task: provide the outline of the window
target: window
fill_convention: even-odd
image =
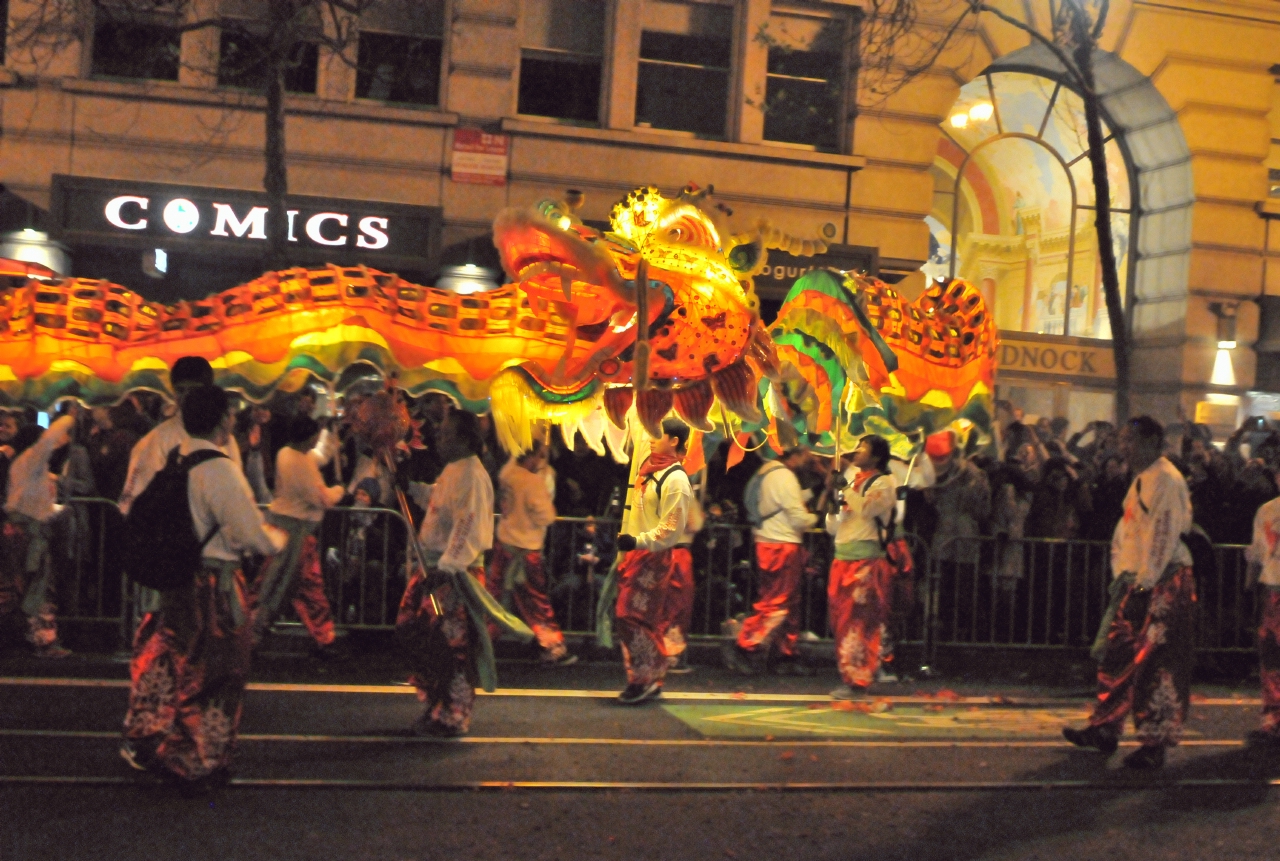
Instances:
[[[598,124],[603,54],[605,9],[602,0],[530,0],[525,4],[522,22],[522,46],[517,113],[558,118],[584,123]]]
[[[727,109],[732,50],[733,12],[731,7],[701,3],[678,3],[661,0],[646,0],[644,7],[636,101],[636,126],[685,131],[708,137],[724,137],[727,123]]]
[[[173,28],[157,25],[101,21],[95,28],[91,62],[92,75],[107,77],[177,81],[179,77],[179,68],[181,33]]]
[[[1269,169],[1269,196],[1275,198],[1280,198],[1280,169]]]
[[[356,97],[383,101],[434,106],[439,104],[442,39],[438,37],[422,37],[362,32],[359,37],[356,90]]]
[[[265,38],[240,31],[225,31],[221,33],[217,84],[221,86],[265,92],[266,86],[267,63]],[[318,47],[315,43],[298,42],[284,70],[285,88],[287,92],[315,94],[317,85]]]
[[[764,112],[764,136],[765,140],[809,145],[824,151],[837,151],[840,147],[844,110],[843,62],[846,28],[844,20],[796,15],[772,15],[766,32],[760,35],[768,44],[767,84]]]
[[[930,278],[956,276],[978,284],[1001,330],[1110,339],[1111,331],[1103,293],[1095,228],[1095,201],[1082,100],[1073,91],[1051,79],[1031,74],[998,71],[973,80],[961,89],[960,97],[942,126],[943,134],[932,170],[935,190],[933,211],[926,220],[931,232],[931,258],[922,269]],[[1105,152],[1111,195],[1111,224],[1122,297],[1125,292],[1137,215],[1131,209],[1130,175],[1126,156],[1104,121]]]

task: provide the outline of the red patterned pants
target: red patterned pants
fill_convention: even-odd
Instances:
[[[886,557],[851,561],[833,560],[828,583],[828,602],[830,621],[836,645],[837,666],[843,681],[851,687],[866,688],[872,683],[880,663],[882,631],[889,618],[891,590],[895,569]]]
[[[639,549],[628,552],[618,567],[619,590],[616,607],[615,629],[622,648],[628,683],[646,685],[654,681],[661,682],[667,670],[664,636],[668,614],[668,595],[673,579],[684,577],[692,578],[692,560],[688,548],[678,547],[657,553]]]
[[[687,547],[677,547],[689,560],[689,564],[677,564],[669,583],[664,604],[662,627],[664,651],[668,657],[676,657],[687,649],[686,637],[691,626],[696,589],[690,552]]]
[[[1267,586],[1262,591],[1262,608],[1258,639],[1262,699],[1263,703],[1261,728],[1280,737],[1280,587]]]
[[[425,705],[425,719],[455,734],[468,731],[475,700],[475,688],[479,682],[474,656],[476,637],[465,602],[449,576],[437,570],[424,574],[417,570],[408,583],[397,614],[396,635],[408,658],[412,674],[409,681],[417,688],[419,698]],[[469,572],[482,583],[485,579],[483,567],[476,567]]]
[[[189,588],[161,592],[159,610],[145,615],[134,638],[129,706],[124,723],[124,736],[167,771],[183,779],[194,780],[229,766],[241,717],[243,693],[250,667],[251,637],[242,575],[232,562],[220,567],[206,565]]]
[[[508,594],[516,611],[532,630],[539,646],[555,659],[566,653],[563,633],[555,620],[554,611],[547,594],[548,580],[541,551],[519,548],[495,541],[486,582],[487,589],[499,602],[504,603]],[[500,630],[496,624],[489,623],[490,638],[496,638]]]
[[[753,613],[742,623],[737,642],[739,647],[748,651],[775,646],[781,655],[796,656],[800,625],[801,584],[808,555],[801,545],[786,543],[756,543],[756,550],[759,579],[757,599],[753,605]]]
[[[252,586],[253,632],[255,646],[260,643],[286,603],[290,603],[317,645],[325,646],[334,642],[336,635],[331,606],[325,593],[324,582],[314,525],[299,520],[271,515],[268,520],[289,532],[290,540],[282,552],[265,561]]]
[[[1105,652],[1098,669],[1098,700],[1088,723],[1117,738],[1123,733],[1124,720],[1132,712],[1138,740],[1145,745],[1175,746],[1180,739],[1189,704],[1193,651],[1195,588],[1191,567],[1184,567],[1165,577],[1152,589],[1138,589],[1131,585],[1121,598],[1114,620],[1107,633]]]

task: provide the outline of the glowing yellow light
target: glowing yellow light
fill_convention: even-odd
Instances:
[[[968,112],[968,117],[973,120],[979,122],[985,121],[991,118],[994,113],[994,108],[991,103],[981,102],[972,107]]]
[[[1233,340],[1220,340],[1218,343],[1219,350],[1231,350],[1237,348],[1237,342]]]
[[[558,227],[563,230],[568,230],[572,223],[570,218],[566,216],[562,216],[557,222]]]
[[[354,325],[341,324],[325,331],[310,333],[295,338],[291,344],[291,348],[314,347],[320,347],[355,341],[372,343],[389,350],[389,346],[383,337],[376,331],[368,328]]]
[[[969,119],[968,114],[964,113],[958,113],[950,116],[950,123],[954,128],[963,129],[968,125]]]
[[[1236,379],[1229,349],[1218,349],[1216,356],[1210,382],[1212,385],[1227,386],[1236,386]]]

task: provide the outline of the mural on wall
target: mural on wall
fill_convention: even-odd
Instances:
[[[934,210],[926,220],[931,232],[931,255],[923,270],[929,277],[961,277],[979,286],[1002,330],[1109,339],[1094,227],[1094,195],[1087,153],[1083,107],[1079,96],[1051,79],[1023,73],[1000,72],[976,78],[964,87],[946,122],[934,166]],[[1122,291],[1125,287],[1131,230],[1129,175],[1123,153],[1104,125],[1112,194],[1113,220]]]

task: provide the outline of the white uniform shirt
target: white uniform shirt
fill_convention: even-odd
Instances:
[[[340,502],[345,492],[342,486],[327,487],[320,472],[323,454],[319,447],[308,452],[301,452],[287,445],[277,453],[274,496],[269,510],[275,514],[317,523],[323,519],[324,511]]]
[[[845,474],[850,483],[842,490],[842,504],[839,512],[826,514],[825,531],[834,536],[836,545],[865,540],[879,541],[880,535],[876,519],[886,526],[897,501],[896,496],[898,481],[892,474],[878,474],[868,487],[857,483],[861,473],[850,467]]]
[[[238,561],[245,551],[267,556],[279,553],[287,545],[288,536],[282,531],[267,526],[240,467],[228,457],[211,459],[192,468],[188,475],[188,498],[197,535],[203,539],[216,524],[220,525],[219,531],[204,548],[203,557],[227,561]],[[211,441],[189,438],[179,447],[183,456],[202,449],[220,450]]]
[[[156,473],[165,466],[169,452],[191,440],[182,425],[181,415],[177,414],[158,425],[137,442],[132,450],[126,479],[119,503],[121,515],[127,515],[133,500],[144,491]],[[241,453],[235,438],[231,436],[227,444],[221,448],[237,471],[242,471]]]
[[[61,446],[67,443],[75,420],[69,415],[57,419],[41,434],[40,438],[16,458],[11,464],[5,510],[11,513],[21,514],[41,522],[46,522],[62,510],[62,506],[57,504],[56,477],[49,472],[49,462],[53,453]]]
[[[1114,532],[1111,551],[1113,577],[1127,571],[1136,574],[1136,585],[1142,588],[1153,588],[1170,563],[1188,567],[1192,561],[1189,551],[1179,538],[1192,527],[1192,510],[1188,488],[1180,472],[1165,457],[1161,457],[1135,478],[1124,500],[1122,517]]]
[[[804,531],[817,524],[817,515],[807,510],[799,481],[790,469],[780,464],[772,467],[768,465],[761,468],[769,470],[760,481],[759,502],[759,513],[763,521],[761,526],[752,530],[757,543],[783,543],[802,544]]]
[[[670,549],[681,543],[687,543],[689,539],[686,534],[692,491],[688,477],[677,463],[647,477],[643,483],[643,492],[636,495],[636,506],[633,516],[632,523],[636,531],[637,548],[657,553]],[[662,482],[660,495],[658,485],[660,477]]]
[[[418,536],[424,550],[429,556],[439,555],[438,567],[445,572],[464,573],[481,555],[492,547],[494,531],[494,497],[492,483],[479,458],[473,455],[447,464],[434,484],[410,483],[410,493],[427,511]]]
[[[502,515],[497,527],[497,538],[503,543],[527,550],[541,550],[544,544],[547,527],[556,520],[556,511],[544,477],[541,473],[532,473],[511,459],[499,472],[499,505]]]
[[[1280,497],[1261,505],[1254,518],[1252,543],[1246,552],[1249,561],[1262,567],[1258,582],[1268,586],[1280,587]]]

